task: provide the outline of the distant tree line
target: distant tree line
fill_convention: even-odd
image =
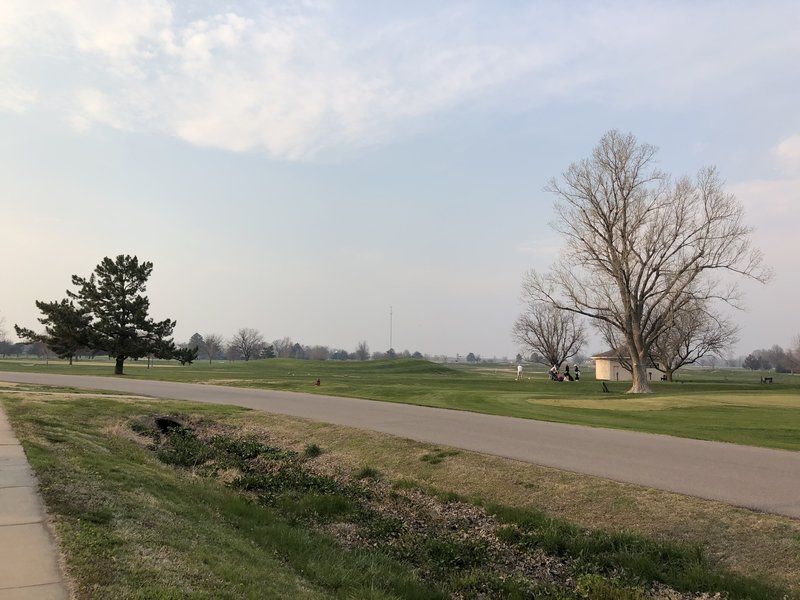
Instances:
[[[358,361],[396,359],[422,359],[445,363],[454,360],[446,355],[430,355],[415,351],[390,349],[385,351],[371,351],[367,340],[360,341],[352,351],[324,345],[311,345],[298,343],[288,336],[268,342],[257,328],[240,328],[229,338],[214,332],[204,334],[194,333],[187,342],[175,344],[176,352],[192,353],[196,349],[196,357],[209,362],[225,360],[232,361],[279,358],[322,361],[329,360],[343,360]],[[0,358],[27,356],[34,356],[43,359],[60,355],[47,345],[45,336],[29,331],[25,331],[38,339],[16,342],[9,340],[3,319],[0,315]],[[79,343],[70,349],[66,358],[78,360],[112,356],[107,351],[91,348]],[[465,359],[468,363],[487,362],[480,355],[470,352]],[[461,355],[457,355],[456,362],[464,359]],[[174,354],[163,358],[178,358]]]
[[[796,373],[800,372],[800,333],[794,339],[790,348],[785,349],[778,345],[774,345],[767,349],[763,349],[755,350],[746,356],[742,362],[742,367],[752,370],[773,370],[779,373]]]
[[[73,290],[67,289],[65,298],[53,301],[34,301],[42,316],[37,319],[43,327],[36,329],[13,325],[20,342],[9,340],[4,318],[0,314],[0,357],[32,355],[47,359],[52,356],[72,361],[86,358],[107,357],[115,360],[115,374],[123,374],[124,361],[146,358],[149,366],[152,359],[177,360],[182,364],[190,363],[199,357],[210,362],[215,360],[246,361],[253,359],[288,358],[303,360],[340,360],[423,359],[446,363],[452,359],[446,355],[430,356],[417,351],[401,350],[371,351],[366,340],[360,341],[353,351],[321,345],[304,345],[287,336],[268,343],[258,329],[243,327],[228,339],[217,333],[193,334],[186,343],[175,343],[171,337],[176,323],[172,318],[157,322],[149,315],[150,301],[145,294],[147,282],[153,270],[153,264],[129,255],[119,255],[114,258],[105,257],[88,277],[72,275]],[[464,359],[469,363],[487,362],[471,351]],[[455,363],[462,359],[460,354],[455,356]]]
[[[398,352],[392,350],[371,352],[367,341],[361,340],[353,351],[321,345],[309,345],[296,342],[289,336],[268,342],[257,328],[241,328],[228,339],[217,333],[193,334],[187,343],[179,345],[185,347],[197,347],[201,359],[211,362],[215,360],[246,361],[257,359],[285,358],[320,361],[331,360],[349,360],[358,361],[403,358],[413,358],[418,359],[429,358],[418,351],[412,352],[405,350]]]

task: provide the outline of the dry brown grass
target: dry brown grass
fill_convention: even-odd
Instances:
[[[269,431],[272,438],[298,451],[315,442],[340,463],[349,464],[353,470],[369,464],[391,479],[404,479],[447,492],[507,505],[534,508],[585,527],[612,531],[623,530],[645,534],[655,538],[700,544],[714,563],[743,574],[759,576],[800,590],[800,521],[730,506],[726,504],[529,464],[503,458],[462,451],[436,464],[422,461],[421,457],[437,449],[433,445],[361,430],[295,418],[253,412],[228,418],[245,432]]]

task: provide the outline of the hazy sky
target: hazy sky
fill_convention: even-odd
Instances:
[[[681,176],[713,163],[747,209],[755,240],[776,272],[770,286],[745,285],[747,312],[735,314],[743,333],[737,352],[788,342],[799,331],[800,261],[800,2],[408,2],[85,0],[4,0],[0,7],[0,315],[11,325],[37,326],[34,299],[61,299],[73,273],[86,276],[105,255],[134,254],[156,265],[148,288],[154,318],[177,318],[176,341],[186,340],[193,332],[231,334],[240,327],[256,327],[270,340],[288,335],[300,342],[353,349],[362,338],[376,351],[389,346],[389,306],[394,307],[393,347],[434,354],[515,355],[510,329],[520,310],[520,282],[526,268],[546,268],[558,254],[559,240],[548,225],[554,199],[542,188],[573,161],[586,157],[604,132],[615,127],[659,147],[660,168]]]

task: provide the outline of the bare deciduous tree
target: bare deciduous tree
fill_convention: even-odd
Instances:
[[[361,340],[358,344],[354,353],[357,360],[366,360],[370,358],[370,352],[369,347],[366,340]]]
[[[5,328],[5,321],[4,317],[0,316],[0,357],[4,357],[12,351],[13,345],[10,341],[7,336],[7,332]]]
[[[623,342],[631,359],[633,393],[650,392],[645,369],[654,344],[669,328],[668,318],[695,302],[722,301],[738,305],[738,290],[735,284],[725,285],[714,275],[727,273],[766,282],[770,272],[762,266],[761,253],[750,245],[750,230],[743,222],[743,208],[733,195],[726,193],[715,168],[703,168],[694,179],[685,177],[675,181],[654,168],[656,147],[638,143],[633,135],[612,131],[605,134],[589,158],[571,165],[559,179],[553,179],[547,189],[557,196],[555,229],[564,235],[565,245],[559,262],[545,276],[532,271],[526,275],[526,284],[536,299],[593,319],[600,328],[611,328]]]
[[[273,343],[275,353],[277,358],[288,358],[292,357],[293,350],[295,344],[291,338],[287,336],[279,340],[275,340]]]
[[[249,328],[240,328],[232,338],[229,344],[230,347],[236,350],[245,361],[249,361],[253,357],[258,355],[264,343],[264,339],[257,329]]]
[[[789,358],[789,364],[791,372],[796,373],[800,372],[800,334],[798,334],[793,337],[791,346],[788,352]]]
[[[225,355],[226,359],[230,362],[234,362],[242,358],[241,354],[238,348],[237,348],[230,343],[225,347]]]
[[[720,354],[734,344],[738,338],[738,328],[729,320],[696,302],[688,305],[678,313],[667,318],[668,328],[655,341],[651,347],[650,356],[657,369],[665,374],[667,380],[672,382],[674,372],[681,367],[698,362],[703,357]]]
[[[208,359],[209,363],[223,352],[224,342],[223,336],[215,333],[209,333],[204,335],[200,347],[200,351],[203,356]]]
[[[515,323],[513,330],[514,339],[530,353],[536,354],[546,365],[560,367],[563,363],[578,353],[586,342],[585,330],[575,313],[561,309],[552,304],[534,300],[531,294],[536,290],[529,290],[524,285],[523,296],[529,298],[528,306]]]

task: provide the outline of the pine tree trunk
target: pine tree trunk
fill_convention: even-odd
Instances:
[[[122,375],[123,373],[123,366],[125,358],[123,357],[117,356],[115,360],[115,369],[114,374],[117,375]]]

